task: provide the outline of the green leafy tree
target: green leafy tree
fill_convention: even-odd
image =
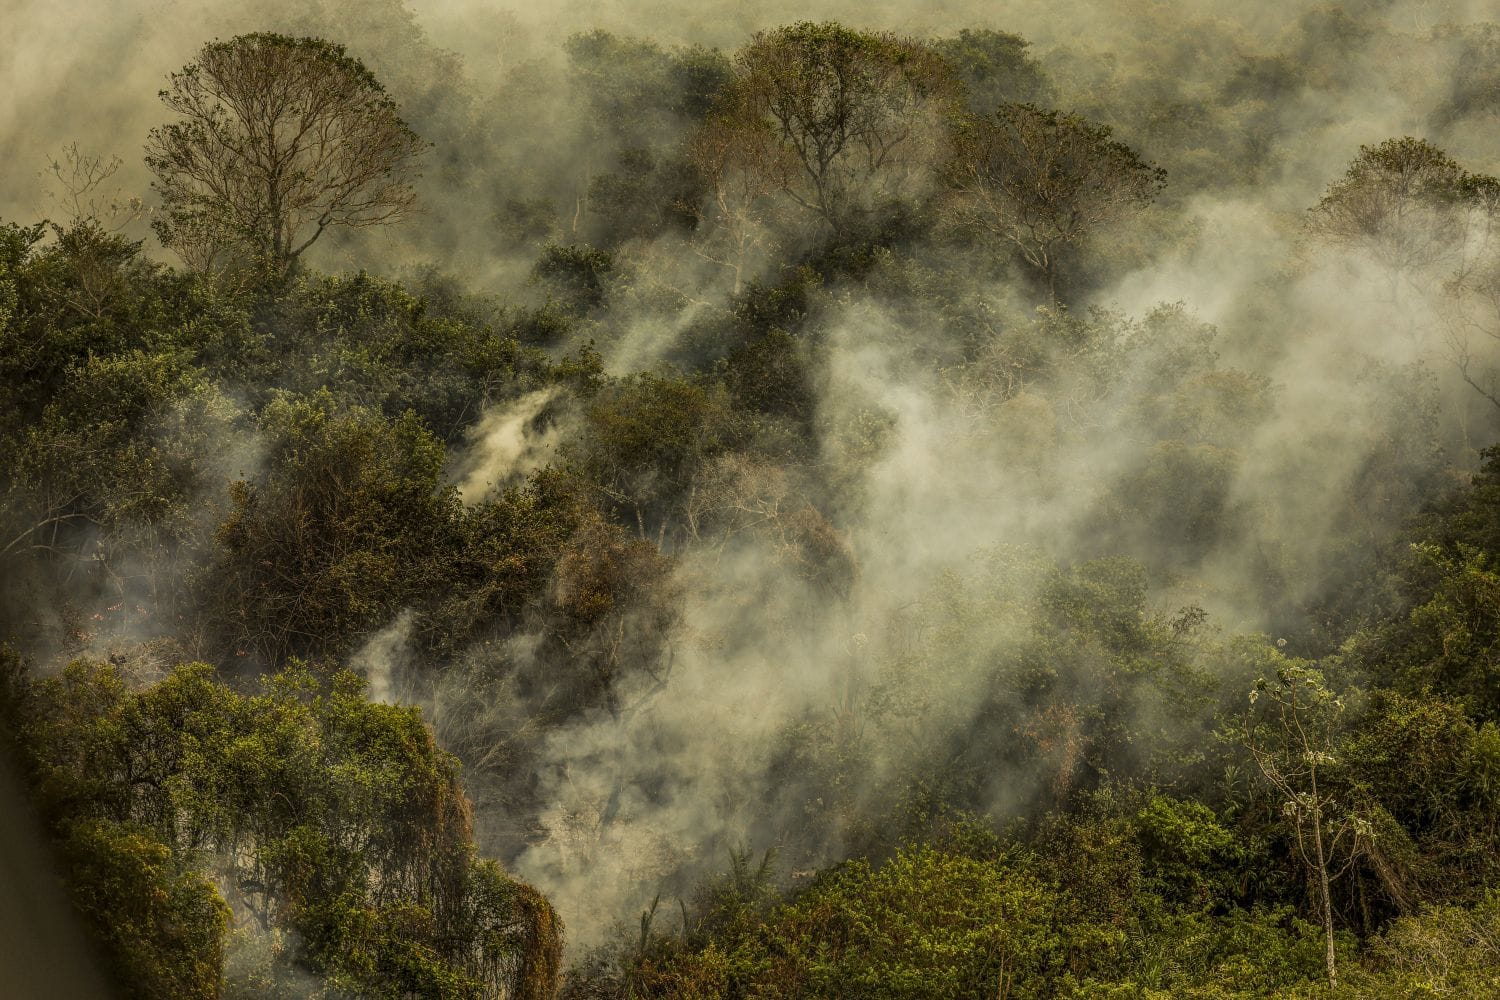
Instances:
[[[415,708],[371,703],[359,678],[345,672],[324,680],[296,667],[265,677],[260,695],[240,695],[214,679],[212,669],[201,663],[179,668],[157,684],[133,693],[112,664],[77,661],[51,680],[12,680],[8,704],[44,810],[70,859],[69,886],[130,996],[218,996],[225,971],[226,926],[232,911],[237,933],[268,940],[263,969],[239,969],[230,987],[249,991],[287,978],[295,968],[315,973],[334,991],[395,1000],[412,994],[469,1000],[501,994],[543,1000],[556,992],[562,927],[543,898],[476,856],[457,761],[441,750]]]
[[[667,528],[666,514],[686,493],[699,463],[727,445],[733,426],[729,404],[720,385],[667,370],[659,373],[643,372],[605,388],[590,401],[586,413],[590,434],[580,445],[580,465],[603,501],[625,513],[645,539],[649,525],[660,533]]]
[[[259,421],[269,447],[265,471],[230,485],[228,511],[216,531],[217,546],[208,570],[216,584],[202,593],[204,624],[229,656],[255,654],[267,664],[280,664],[293,655],[335,655],[348,651],[357,639],[389,622],[400,608],[425,597],[452,546],[458,502],[454,489],[442,483],[444,448],[411,411],[392,421],[359,406],[343,406],[326,390],[306,399],[279,397],[263,408]]]
[[[145,1000],[167,996],[196,1000],[217,1000],[220,995],[220,974],[231,912],[211,880],[145,830],[104,820],[81,820],[69,826],[61,846],[75,905],[108,958],[115,983],[124,987],[123,996]]]
[[[905,851],[876,869],[857,861],[833,873],[772,921],[772,936],[786,958],[772,966],[771,981],[810,996],[837,996],[847,988],[899,997],[1019,997],[1032,991],[1034,975],[1051,959],[1056,942],[1050,920],[1053,900],[1047,887],[1014,870],[925,847]]]

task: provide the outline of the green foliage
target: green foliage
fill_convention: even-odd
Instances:
[[[1490,555],[1460,542],[1449,548],[1431,544],[1417,546],[1412,551],[1416,579],[1427,578],[1427,585],[1416,590],[1406,621],[1389,623],[1381,630],[1386,648],[1378,651],[1357,645],[1355,654],[1376,660],[1372,666],[1382,680],[1414,693],[1429,690],[1465,701],[1469,710],[1482,720],[1494,720],[1500,709],[1500,693],[1489,670],[1473,671],[1472,664],[1487,661],[1500,633],[1489,596],[1500,581],[1490,564]]]
[[[1157,894],[1167,899],[1187,904],[1196,903],[1208,909],[1233,895],[1236,869],[1243,856],[1243,848],[1215,814],[1201,802],[1175,799],[1154,793],[1134,818],[1142,845],[1143,859]]]
[[[1500,900],[1492,893],[1471,910],[1453,906],[1437,906],[1417,916],[1396,920],[1371,946],[1374,974],[1358,984],[1360,996],[1484,996],[1500,990]]]
[[[1134,547],[1136,551],[1151,551],[1155,560],[1168,565],[1195,563],[1226,536],[1233,518],[1228,506],[1239,464],[1236,452],[1205,444],[1189,445],[1178,441],[1159,442],[1146,459],[1117,488],[1113,501],[1121,507],[1106,515],[1111,521],[1134,524],[1143,535]]]
[[[278,386],[307,396],[325,389],[344,401],[396,417],[410,409],[446,441],[456,441],[485,403],[507,398],[545,378],[545,361],[523,349],[516,336],[533,318],[522,315],[513,316],[488,308],[485,302],[455,294],[435,281],[413,290],[362,272],[346,278],[302,273],[280,296],[260,309],[255,325],[266,333],[266,349],[255,361],[265,367],[245,373],[261,386]],[[530,343],[543,339],[529,334]]]
[[[660,373],[643,372],[603,388],[589,403],[586,413],[590,433],[579,463],[607,503],[626,513],[640,531],[663,523],[660,518],[688,487],[695,466],[727,445],[733,432],[733,419],[725,392],[715,384],[666,370]]]
[[[1230,345],[1182,304],[1129,317],[1061,303],[1137,297],[1178,265],[1207,274],[1259,180],[1298,176],[1285,123],[1323,120],[1339,91],[1447,47],[1458,71],[1429,122],[1449,142],[1487,111],[1494,33],[1479,27],[1400,37],[1383,14],[1314,10],[1273,38],[1168,5],[1133,4],[1117,53],[1074,33],[1037,58],[1021,36],[981,28],[930,41],[807,21],[762,31],[732,55],[595,31],[571,37],[553,65],[498,53],[481,97],[396,0],[362,11],[270,11],[289,32],[342,23],[354,48],[276,33],[209,43],[166,93],[182,119],[153,133],[150,159],[167,202],[157,230],[190,266],[174,271],[96,219],[0,228],[0,622],[54,676],[28,681],[1,652],[0,705],[67,866],[68,889],[127,995],[553,997],[564,978],[560,923],[546,898],[476,855],[459,759],[497,852],[567,849],[664,894],[565,977],[568,997],[1365,997],[1493,994],[1500,818],[1500,450],[1460,489],[1449,458],[1494,429],[1471,414],[1440,424],[1445,381],[1407,359],[1444,340],[1470,386],[1489,392],[1473,346],[1488,332],[1498,185],[1414,137],[1366,146],[1311,214],[1311,232],[1390,267],[1435,302],[1443,335],[1353,344],[1296,267],[1256,266],[1254,288],[1210,287]],[[256,172],[310,152],[277,145],[311,98],[341,103],[370,141],[340,163],[379,174],[363,209],[316,204],[322,169]],[[441,141],[423,199],[476,223],[336,244],[343,276],[292,263],[310,243],[402,213],[418,190],[407,163],[419,146],[401,114]],[[683,662],[739,671],[754,734],[681,702]],[[709,844],[701,814],[648,831],[666,848],[645,859],[622,825],[688,797],[726,826]],[[454,271],[394,280],[354,268],[432,257]],[[750,838],[719,875],[691,882],[733,830]],[[585,767],[611,770],[602,794],[555,795]],[[1314,343],[1339,392],[1295,370]],[[388,697],[430,704],[437,733]],[[216,106],[237,79],[256,99]],[[369,670],[379,703],[340,664]]]
[[[1143,851],[1158,852],[1166,814],[1182,820],[1184,806],[1154,797],[1137,822],[1106,809],[1088,819],[1061,820],[1039,832],[1036,843],[1047,853],[983,858],[932,845],[908,845],[880,864],[857,860],[838,865],[780,902],[739,907],[728,921],[721,901],[734,876],[710,883],[699,903],[701,916],[684,939],[654,932],[654,908],[642,916],[643,935],[612,965],[600,962],[576,969],[565,996],[824,997],[1063,997],[1078,998],[1171,997],[1229,998],[1317,996],[1323,948],[1317,929],[1284,908],[1229,908],[1221,912],[1167,903],[1140,878]],[[1210,816],[1194,816],[1203,858],[1220,856],[1229,836]]]
[[[604,300],[610,276],[614,269],[613,257],[607,252],[585,245],[558,246],[550,245],[543,249],[532,271],[533,277],[552,295],[556,296],[568,311],[585,314],[600,306]]]
[[[616,132],[625,148],[640,148],[657,137],[650,133],[670,126],[676,120],[693,121],[707,112],[728,75],[728,61],[714,50],[687,48],[668,53],[649,40],[618,36],[599,29],[571,36],[564,45],[578,85],[583,91],[595,128]]]
[[[520,626],[539,595],[547,588],[570,540],[579,532],[590,514],[565,478],[545,474],[468,508],[455,526],[458,537],[443,569],[443,579],[452,593],[423,623],[435,651],[453,653],[480,634],[493,631],[502,634]]]
[[[260,414],[260,429],[266,443],[265,472],[231,485],[229,510],[217,529],[218,555],[208,570],[218,582],[201,614],[227,655],[257,654],[267,664],[281,664],[288,656],[344,654],[355,637],[388,621],[400,607],[429,592],[456,518],[457,497],[442,484],[443,448],[412,412],[390,421],[362,407],[342,407],[329,392],[306,398],[275,398]]]
[[[219,976],[230,912],[212,881],[144,829],[102,820],[81,820],[68,826],[59,848],[68,867],[74,905],[108,957],[113,980],[122,987],[122,996],[145,999],[167,996],[211,1000],[220,996]]]
[[[964,28],[956,35],[935,40],[931,45],[949,64],[958,80],[963,84],[968,111],[980,115],[991,114],[999,105],[1025,103],[1047,106],[1052,103],[1052,87],[1042,67],[1027,51],[1029,43],[1019,35],[982,28]]]
[[[526,996],[546,996],[555,985],[560,928],[545,901],[473,855],[468,805],[459,786],[457,762],[439,749],[416,709],[371,703],[359,678],[343,672],[323,681],[298,666],[266,677],[261,695],[239,695],[215,680],[205,664],[182,667],[154,686],[132,693],[112,665],[77,660],[59,677],[30,684],[20,690],[22,740],[45,812],[55,823],[69,860],[69,885],[130,995],[218,996],[231,913],[237,934],[276,935],[264,960],[275,966],[295,965],[322,974],[332,988],[370,996],[477,997],[511,982]],[[274,968],[239,976],[246,984],[285,976]]]
[[[209,286],[143,259],[139,244],[103,230],[87,220],[66,231],[53,227],[49,243],[45,224],[24,228],[9,222],[3,229],[4,258],[0,260],[0,345],[0,374],[6,386],[5,406],[0,411],[0,434],[13,435],[26,422],[35,419],[67,379],[67,372],[97,357],[133,352],[185,354],[219,374],[224,352],[242,349],[247,335],[243,313]]]
[[[1034,996],[1036,974],[1057,946],[1050,927],[1049,899],[1045,888],[1018,872],[1006,872],[997,866],[920,848],[900,854],[874,870],[856,861],[826,877],[775,918],[769,931],[771,950],[785,956],[772,964],[768,979],[787,991],[809,996],[874,995],[905,997]]]
[[[963,807],[983,806],[983,797],[998,793],[990,767],[1003,760],[1009,778],[1044,802],[1061,804],[1109,774],[1121,776],[1177,767],[1196,738],[1168,722],[1206,695],[1205,679],[1194,662],[1196,638],[1190,618],[1174,619],[1148,612],[1145,579],[1139,567],[1123,560],[1106,560],[1062,570],[1027,552],[998,550],[977,566],[973,581],[948,580],[925,601],[920,616],[929,641],[889,666],[876,702],[894,732],[924,733],[925,750],[913,745],[906,759],[932,770],[925,776],[950,786],[950,800]],[[944,717],[957,704],[972,715]]]
[[[110,357],[92,357],[68,372],[67,382],[27,430],[15,456],[14,474],[23,488],[44,504],[35,514],[38,523],[57,520],[84,522],[119,532],[134,526],[157,528],[164,542],[185,535],[192,527],[190,506],[211,479],[211,443],[232,435],[237,416],[235,406],[208,383],[201,371],[187,367],[179,356],[135,351]]]

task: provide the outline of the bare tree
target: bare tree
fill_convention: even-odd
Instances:
[[[118,156],[103,157],[85,153],[76,142],[63,147],[58,157],[49,157],[47,169],[41,175],[53,178],[48,195],[61,211],[63,228],[70,229],[90,222],[109,232],[118,232],[133,222],[149,214],[141,198],[125,195],[121,189],[107,190],[106,185],[124,163]]]
[[[153,130],[145,148],[166,212],[153,223],[164,244],[199,266],[210,267],[221,247],[250,257],[280,275],[331,226],[365,227],[397,220],[413,207],[414,159],[426,146],[400,117],[395,103],[365,66],[339,46],[319,39],[256,33],[206,44],[195,61],[173,75],[161,99],[181,119]]]
[[[951,224],[1012,244],[1044,280],[1054,301],[1058,298],[1059,265],[1067,249],[1093,231],[1150,204],[1165,185],[1165,171],[1142,160],[1129,146],[1111,139],[1111,129],[1069,113],[1043,109],[1029,104],[1004,104],[991,116],[964,118],[955,131],[955,149],[948,176],[953,193],[945,212]]]

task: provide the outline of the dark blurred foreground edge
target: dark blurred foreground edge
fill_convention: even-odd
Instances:
[[[38,822],[11,761],[0,744],[0,998],[10,1000],[107,1000],[111,997],[73,911]]]

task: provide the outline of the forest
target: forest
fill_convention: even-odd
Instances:
[[[555,1000],[854,998],[913,1000],[1315,1000],[1500,996],[1500,23],[1491,4],[1456,0],[1229,5],[1150,0],[718,5],[699,0],[507,7],[457,0],[9,3],[0,54],[16,83],[0,123],[0,699],[0,995],[9,997]]]

